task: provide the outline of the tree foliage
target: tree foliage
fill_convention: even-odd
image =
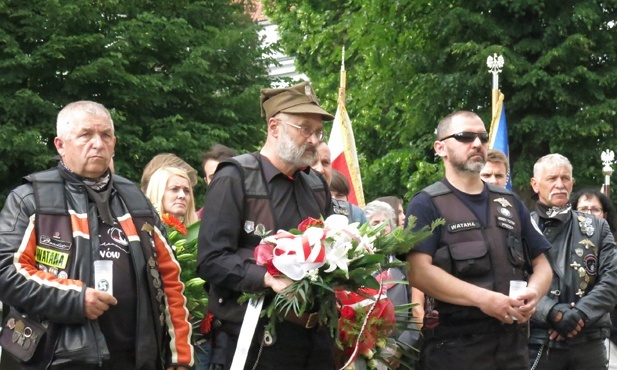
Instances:
[[[264,137],[258,99],[259,89],[269,85],[267,74],[268,59],[264,58],[257,25],[250,19],[243,1],[210,0],[206,1],[186,0],[0,0],[0,152],[3,159],[0,163],[1,200],[22,176],[48,167],[54,154],[55,120],[58,111],[67,103],[78,100],[95,100],[112,110],[118,139],[115,158],[116,172],[138,182],[144,165],[155,155],[164,152],[173,152],[201,170],[201,153],[216,141],[243,151],[254,150]]]
[[[347,104],[354,127],[367,199],[383,195],[399,195],[408,200],[414,193],[441,176],[440,159],[435,157],[432,148],[435,127],[440,119],[453,111],[463,109],[478,112],[488,127],[491,119],[491,76],[487,71],[486,58],[494,53],[503,54],[506,63],[499,80],[505,99],[515,189],[528,194],[533,163],[542,155],[558,152],[568,157],[573,164],[577,185],[598,187],[602,181],[600,154],[603,149],[617,147],[615,120],[617,112],[617,31],[614,22],[617,18],[617,2],[588,0],[416,0],[349,0],[342,2],[323,0],[263,0],[273,21],[278,24],[287,53],[295,55],[298,68],[309,76],[318,89],[331,92],[327,98],[329,110],[335,109],[342,46],[346,48],[345,61],[347,72]]]

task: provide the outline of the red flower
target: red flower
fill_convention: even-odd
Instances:
[[[299,231],[304,232],[309,228],[312,227],[323,227],[324,225],[323,221],[309,217],[308,218],[301,222],[298,228]]]
[[[168,213],[163,213],[161,217],[161,220],[170,227],[182,234],[186,236],[187,235],[187,231],[185,226],[183,225],[181,221],[180,221],[172,215]]]
[[[341,316],[342,318],[351,320],[354,319],[355,315],[355,311],[352,307],[348,306],[343,306],[341,310]]]
[[[269,244],[259,244],[254,250],[254,257],[255,259],[257,264],[262,266],[267,265],[269,259],[271,261],[273,256],[273,252],[274,246]]]
[[[336,291],[336,296],[342,305],[340,312],[339,327],[339,338],[344,347],[347,357],[351,356],[366,315],[370,312],[365,330],[360,335],[360,340],[358,344],[358,353],[364,353],[374,348],[378,339],[390,336],[395,327],[396,319],[394,313],[394,307],[391,301],[383,296],[378,302],[371,302],[369,297],[377,294],[378,290],[367,288],[363,288],[359,290],[362,294],[356,292],[344,291]],[[350,306],[361,302],[367,300],[372,304],[365,305],[357,312]],[[375,305],[371,312],[372,305]]]
[[[280,271],[274,266],[272,261],[272,257],[270,257],[267,261],[266,266],[267,272],[272,276],[279,276],[283,275],[281,271]]]
[[[211,329],[212,326],[213,316],[210,312],[208,312],[200,324],[200,333],[205,334],[209,333]]]

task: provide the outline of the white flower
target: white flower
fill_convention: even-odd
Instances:
[[[324,221],[324,226],[329,229],[338,231],[342,229],[348,225],[349,223],[347,216],[335,214],[330,216]]]
[[[375,237],[370,237],[366,235],[362,235],[358,244],[354,252],[357,254],[363,255],[368,254],[373,254],[375,253],[375,249],[373,243],[375,239]]]
[[[311,282],[314,282],[318,280],[319,274],[319,270],[317,269],[314,269],[307,271],[305,276],[308,277]]]
[[[346,277],[349,278],[348,273],[348,267],[350,260],[347,256],[349,250],[350,250],[352,246],[351,242],[341,243],[342,244],[333,245],[326,250],[326,261],[330,267],[324,271],[327,273],[333,272],[337,268],[338,268],[346,272]]]

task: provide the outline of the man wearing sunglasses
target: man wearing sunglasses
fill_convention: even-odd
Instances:
[[[230,369],[237,348],[250,347],[244,368],[263,370],[313,369],[334,370],[333,345],[327,329],[317,325],[316,314],[320,307],[316,304],[300,317],[290,313],[277,325],[275,334],[264,329],[266,318],[261,318],[249,335],[239,335],[243,323],[248,304],[239,305],[238,298],[245,292],[266,292],[271,299],[292,283],[290,279],[270,275],[264,266],[258,266],[255,262],[253,250],[268,231],[296,228],[306,217],[327,218],[332,212],[332,199],[326,180],[309,166],[317,159],[317,146],[324,138],[323,121],[333,120],[333,116],[322,109],[310,84],[306,82],[287,88],[261,90],[262,116],[266,119],[267,136],[265,144],[259,152],[237,156],[220,163],[208,188],[204,209],[205,216],[200,227],[198,243],[198,274],[210,284],[209,310],[213,315],[214,344],[213,359],[214,369]],[[227,347],[220,347],[219,343],[225,343]]]
[[[431,237],[421,243],[408,255],[410,284],[424,292],[426,296],[423,332],[424,340],[420,355],[420,369],[433,370],[450,369],[454,366],[463,369],[529,369],[526,323],[534,312],[538,301],[549,288],[552,272],[544,253],[551,245],[533,225],[528,211],[518,197],[508,190],[485,183],[480,179],[480,170],[484,167],[487,150],[488,134],[480,117],[471,112],[461,111],[445,117],[437,126],[434,150],[444,161],[445,178],[424,189],[413,197],[407,215],[417,217],[416,229],[432,224],[435,220],[443,218],[446,223],[437,228]],[[513,298],[509,297],[510,280],[527,280],[527,289]]]
[[[532,361],[537,364],[536,369],[562,369],[579,370],[608,369],[608,361],[604,340],[609,336],[611,327],[610,312],[617,302],[617,269],[614,239],[606,220],[571,208],[570,197],[574,182],[571,163],[566,157],[555,153],[540,158],[534,166],[534,175],[530,182],[538,198],[533,217],[553,247],[548,253],[555,274],[549,292],[541,299],[531,320],[531,333],[529,341],[529,354]]]

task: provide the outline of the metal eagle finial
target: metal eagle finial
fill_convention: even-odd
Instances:
[[[489,69],[489,72],[495,75],[501,73],[504,65],[504,59],[502,55],[498,55],[494,52],[493,56],[488,56],[487,59],[487,65]]]

